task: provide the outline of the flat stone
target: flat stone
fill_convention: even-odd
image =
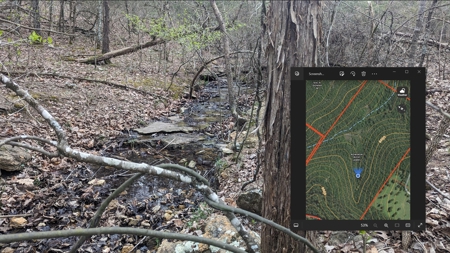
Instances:
[[[163,132],[165,133],[180,132],[188,133],[194,131],[195,129],[191,127],[185,126],[181,126],[177,124],[172,123],[160,122],[154,122],[152,123],[146,127],[143,128],[133,129],[137,132],[141,134],[151,134]]]
[[[31,159],[31,154],[24,149],[20,147],[13,147],[10,145],[2,145],[4,146],[0,146],[0,167],[2,170],[9,171],[19,171],[23,169],[22,165]]]

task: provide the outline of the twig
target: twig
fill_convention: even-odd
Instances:
[[[60,155],[60,154],[56,152],[57,153],[52,153],[45,150],[41,148],[35,147],[24,143],[14,142],[8,142],[10,145],[15,146],[21,147],[27,149],[42,153],[43,154],[50,157],[59,157]]]
[[[427,185],[428,184],[435,190],[443,196],[445,196],[443,197],[450,200],[450,197],[445,193],[440,190],[430,182],[427,180],[426,181]]]
[[[450,114],[449,114],[446,112],[441,108],[435,105],[428,101],[426,101],[427,106],[428,105],[433,109],[437,111],[443,115],[448,118],[450,118]]]
[[[133,176],[126,181],[121,185],[109,196],[103,202],[95,214],[92,218],[90,224],[89,223],[89,228],[93,228],[97,227],[98,224],[103,213],[106,209],[110,202],[115,198],[135,181],[145,174],[141,173],[138,173]],[[71,247],[70,253],[76,253],[77,251],[88,238],[88,236],[82,236],[72,248]]]
[[[0,215],[0,218],[5,218],[20,217],[26,217],[34,215],[32,214],[18,214],[14,215]]]
[[[29,30],[40,31],[53,32],[51,33],[61,34],[67,36],[77,36],[77,34],[67,34],[65,33],[52,30],[39,28],[34,28],[19,24],[5,19],[0,18],[0,21],[16,25],[18,26]]]

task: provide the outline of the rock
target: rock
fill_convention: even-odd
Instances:
[[[8,247],[4,248],[1,252],[2,253],[14,253],[14,249],[10,247]]]
[[[221,149],[224,154],[233,154],[234,153],[233,150],[232,150],[228,148],[223,148]]]
[[[17,228],[18,227],[22,227],[26,225],[27,224],[27,220],[25,218],[21,217],[13,217],[15,218],[11,218],[10,222],[10,226],[13,227]]]
[[[194,128],[185,126],[179,126],[179,125],[175,123],[158,122],[154,122],[147,126],[147,127],[135,129],[135,131],[141,134],[150,134],[162,132],[166,133],[179,132],[183,132],[188,133],[194,131]]]
[[[252,212],[256,214],[261,215],[262,207],[262,191],[258,189],[255,189],[247,191],[239,196],[236,202],[238,207],[245,210]]]
[[[245,243],[234,228],[226,217],[222,215],[212,215],[207,219],[206,223],[205,232],[202,236],[210,239],[221,241],[244,250],[246,247]],[[211,252],[224,253],[229,251],[222,250],[216,247],[203,244],[196,243],[188,241],[182,242],[168,242],[165,238],[158,249],[157,253],[171,253],[175,252],[180,253],[196,253]],[[251,230],[250,232],[250,236],[255,239],[256,243],[259,245],[261,240],[259,235]]]
[[[31,155],[25,149],[18,147],[14,147],[10,145],[2,145],[4,146],[0,146],[0,168],[6,171],[18,171],[22,170],[23,166],[22,165],[27,162],[31,159]]]

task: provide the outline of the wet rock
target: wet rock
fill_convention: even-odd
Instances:
[[[135,131],[141,134],[151,134],[163,132],[166,133],[179,132],[183,132],[188,133],[194,131],[194,128],[186,126],[183,126],[176,123],[156,122],[154,122],[147,126],[147,127],[135,129]]]
[[[262,191],[259,189],[254,189],[248,191],[244,193],[239,196],[236,202],[238,207],[240,208],[256,214],[261,215],[262,207]]]
[[[18,147],[13,147],[10,145],[2,145],[4,146],[0,146],[0,168],[6,171],[18,171],[22,170],[23,166],[22,165],[27,162],[31,159],[31,155],[25,149]]]

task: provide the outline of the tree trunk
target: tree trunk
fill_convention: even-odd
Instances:
[[[73,34],[75,33],[76,19],[76,9],[77,1],[75,0],[70,0],[69,5],[69,17],[71,24],[71,34]],[[69,36],[69,44],[71,44],[74,42],[75,36]]]
[[[291,194],[290,189],[291,149],[291,115],[290,66],[305,66],[313,67],[318,65],[318,49],[321,39],[321,27],[322,13],[321,2],[312,0],[294,1],[280,1],[272,0],[267,15],[267,32],[268,40],[266,52],[269,72],[267,94],[267,102],[264,126],[266,144],[265,149],[265,168],[263,174],[264,180],[263,203],[263,217],[267,218],[286,227],[290,227],[290,202]],[[305,252],[305,246],[295,241],[290,237],[268,226],[263,225],[262,232],[262,252]],[[305,235],[304,231],[300,234]]]
[[[50,32],[53,28],[53,0],[50,0],[49,13],[49,23],[50,27],[48,33],[47,31],[47,36],[50,36],[51,34],[51,32]]]
[[[32,11],[33,15],[32,14],[33,22],[33,28],[37,29],[37,30],[41,28],[40,23],[40,19],[39,4],[39,0],[33,0],[31,3],[32,7]]]
[[[100,50],[103,39],[103,29],[102,31],[103,25],[103,7],[102,0],[99,0],[98,5],[98,14],[97,33],[97,34],[96,46],[98,50],[99,48]]]
[[[104,11],[103,22],[103,32],[102,45],[102,49],[101,53],[104,54],[110,52],[110,43],[109,39],[110,27],[110,23],[109,7],[108,0],[103,0],[103,7]],[[106,63],[108,64],[111,63],[110,59],[106,59],[105,62]]]
[[[60,0],[60,12],[59,16],[58,27],[60,32],[64,32],[64,1],[66,0]]]
[[[422,30],[422,18],[423,18],[426,1],[427,0],[420,0],[419,4],[419,8],[417,17],[416,24],[413,34],[410,51],[409,54],[409,62],[408,67],[414,67],[416,60],[417,43],[418,43],[420,33]]]
[[[214,11],[216,17],[219,24],[220,31],[221,31],[224,43],[224,48],[225,70],[227,78],[228,94],[230,109],[233,117],[234,117],[237,126],[242,126],[245,121],[239,117],[236,104],[235,93],[233,87],[233,80],[231,67],[230,54],[230,48],[228,35],[226,34],[226,30],[224,21],[222,16],[216,4],[215,0],[211,0],[211,5]]]

